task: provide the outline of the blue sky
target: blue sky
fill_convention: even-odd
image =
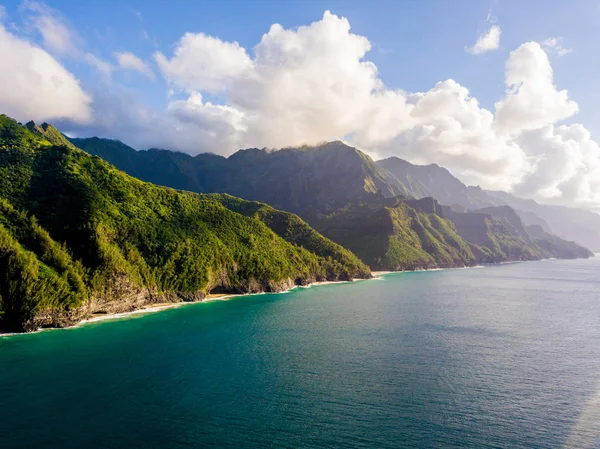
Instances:
[[[376,156],[398,155],[417,163],[439,162],[468,183],[507,190],[543,201],[597,207],[600,202],[600,186],[592,180],[600,173],[600,156],[596,142],[600,135],[600,92],[595,81],[600,69],[600,1],[427,0],[423,1],[169,1],[52,1],[44,2],[0,1],[8,60],[15,58],[24,73],[36,64],[20,59],[27,48],[39,48],[53,58],[52,79],[65,77],[65,93],[43,92],[32,82],[31,93],[0,104],[19,119],[50,120],[74,135],[98,135],[121,139],[139,149],[156,146],[194,153],[206,151],[228,154],[243,146],[279,147],[342,138]],[[497,26],[500,41],[478,54],[466,50]],[[513,85],[506,85],[507,65],[512,67]],[[29,78],[5,81],[23,87]],[[29,108],[18,108],[28,98],[36,98]],[[276,22],[285,32],[268,32]],[[270,37],[268,44],[258,46],[266,32]],[[325,53],[321,56],[318,39],[324,39]],[[186,44],[182,39],[185,33],[193,33]],[[331,11],[331,20],[324,19],[324,11]],[[127,53],[127,60],[119,60],[118,53]],[[40,103],[39,96],[48,98],[47,104]],[[497,102],[507,103],[499,112]],[[365,114],[346,112],[364,109]]]
[[[597,74],[600,69],[600,2],[589,0],[567,2],[562,0],[496,1],[475,0],[454,2],[445,0],[405,1],[385,0],[370,2],[364,0],[320,1],[212,1],[194,2],[183,0],[169,1],[81,1],[65,0],[45,2],[65,16],[85,41],[85,45],[108,60],[114,51],[132,51],[142,58],[150,60],[158,48],[167,54],[184,32],[201,32],[229,41],[236,41],[250,50],[274,22],[292,28],[319,20],[326,9],[349,19],[354,33],[368,37],[374,47],[367,57],[376,64],[384,82],[391,87],[423,92],[440,80],[451,78],[466,86],[484,107],[491,108],[504,92],[503,76],[507,52],[530,40],[540,41],[557,36],[564,38],[564,45],[573,50],[568,56],[552,58],[556,84],[568,90],[582,108],[578,118],[589,128],[600,134],[600,89],[595,88]],[[502,28],[501,50],[478,57],[466,53],[463,47],[473,44],[479,32],[485,30],[485,20],[490,11]],[[164,105],[166,100],[162,83],[142,83],[124,76],[118,80],[135,89],[141,99],[149,104]],[[19,22],[21,1],[3,1],[9,21]],[[94,81],[84,66],[66,63],[69,68],[84,80]]]

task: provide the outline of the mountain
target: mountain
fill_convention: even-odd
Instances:
[[[470,210],[505,204],[504,203],[488,195],[478,187],[467,186],[455,177],[446,169],[435,164],[425,165],[415,165],[396,157],[391,157],[376,162],[377,165],[388,173],[388,182],[404,187],[406,195],[417,198],[434,197],[442,204],[450,206],[457,205]]]
[[[415,198],[421,198],[431,196],[439,200],[441,204],[455,207],[459,206],[467,210],[474,210],[494,206],[508,205],[515,210],[525,225],[529,226],[538,225],[548,234],[555,234],[565,239],[593,249],[600,250],[600,215],[592,212],[581,209],[540,204],[532,200],[521,199],[507,193],[499,191],[484,191],[479,187],[467,186],[457,179],[446,169],[434,164],[424,166],[412,164],[396,157],[376,161],[377,165],[389,173],[387,180],[391,183],[405,188],[404,193]]]
[[[351,203],[329,215],[321,217],[315,225],[322,233],[350,249],[374,269],[397,270],[410,270],[440,267],[460,267],[473,265],[478,262],[467,242],[457,235],[454,224],[440,214],[422,207],[416,202],[397,197],[392,199],[382,199],[376,202],[356,204]],[[437,204],[435,200],[428,198],[420,202],[429,200]]]
[[[590,257],[590,251],[571,241],[567,241],[545,231],[541,225],[531,225],[526,227],[529,235],[536,239],[537,243],[545,252],[555,258],[583,258]]]
[[[58,129],[47,123],[42,123],[44,124],[37,126],[34,121],[29,121],[25,126],[31,133],[36,135],[40,137],[53,145],[60,146],[64,146],[68,148],[76,148],[68,139],[65,135],[61,133]]]
[[[468,188],[446,170],[435,165],[420,168],[393,157],[387,164],[396,170],[391,173],[359,150],[337,141],[313,147],[291,148],[274,151],[255,149],[240,150],[228,158],[207,154],[194,157],[162,150],[135,151],[119,142],[93,138],[71,140],[74,144],[94,154],[104,157],[129,173],[155,183],[202,192],[223,192],[250,200],[258,200],[274,207],[296,213],[322,234],[352,251],[373,268],[395,270],[440,267],[468,266],[478,262],[494,262],[508,260],[528,260],[550,257],[528,234],[521,223],[519,232],[514,232],[515,224],[507,223],[508,217],[493,217],[489,210],[485,217],[471,214],[467,207],[455,206],[454,211],[446,210],[430,197],[436,192],[453,205],[453,197],[472,208],[503,203],[491,200],[480,188]]]
[[[488,195],[515,209],[521,216],[527,225],[540,225],[546,232],[550,232],[564,239],[573,241],[581,245],[597,251],[600,250],[600,215],[587,210],[562,206],[540,204],[533,200],[521,199],[505,192],[497,191],[485,191]],[[531,219],[532,215],[536,219]]]
[[[132,175],[156,184],[205,193],[217,193],[224,192],[247,199],[264,202],[276,208],[299,214],[304,218],[332,212],[352,201],[368,201],[376,197],[391,197],[402,193],[402,189],[387,182],[386,173],[377,166],[372,159],[360,151],[337,141],[314,147],[288,148],[276,151],[261,149],[240,150],[228,158],[209,154],[201,154],[195,157],[179,153],[162,150],[137,151],[119,142],[104,139],[93,138],[89,139],[72,139],[73,144],[91,154],[99,156]]]
[[[55,145],[32,125],[24,126],[5,116],[0,116],[0,329],[11,331],[27,331],[42,326],[64,326],[99,312],[109,313],[132,310],[149,303],[199,300],[214,292],[248,292],[277,291],[318,280],[347,280],[357,277],[370,277],[370,270],[353,254],[319,234],[296,216],[259,203],[251,203],[224,195],[204,195],[161,187],[133,178],[98,157],[94,157],[72,146]],[[42,124],[41,130],[54,136],[58,131]]]

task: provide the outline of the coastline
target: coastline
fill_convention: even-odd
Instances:
[[[351,281],[329,281],[315,282],[304,286],[296,285],[284,291],[275,293],[268,292],[239,294],[210,294],[204,299],[200,301],[149,304],[141,308],[132,311],[109,314],[93,314],[91,318],[84,319],[71,326],[60,328],[40,328],[32,332],[20,333],[0,333],[0,339],[22,335],[38,333],[46,331],[75,329],[87,324],[124,319],[138,315],[143,315],[160,312],[169,309],[215,301],[222,301],[240,297],[268,294],[285,294],[297,289],[305,289],[327,285],[335,285],[356,282],[382,279],[384,275],[436,271],[457,270],[475,268],[483,268],[490,266],[530,262],[539,262],[551,260],[556,260],[554,258],[529,261],[508,261],[486,264],[482,264],[470,266],[445,268],[428,268],[412,270],[386,271],[372,271],[373,278],[365,279],[358,278]],[[600,256],[600,252],[594,254]]]
[[[88,324],[115,320],[126,319],[138,315],[143,315],[160,312],[169,309],[215,301],[222,301],[242,297],[269,294],[285,294],[297,289],[305,289],[327,285],[333,285],[378,279],[381,275],[395,272],[379,271],[377,272],[372,272],[373,278],[365,279],[358,278],[351,281],[326,281],[316,282],[303,286],[296,285],[284,291],[275,293],[269,292],[238,294],[210,294],[204,299],[200,301],[196,301],[165,303],[149,304],[141,308],[131,311],[109,314],[97,313],[92,315],[92,317],[82,320],[71,326],[59,328],[60,327],[39,328],[31,332],[7,333],[0,333],[0,338],[4,338],[13,337],[21,335],[28,335],[47,331],[75,329]]]
[[[128,312],[124,312],[112,314],[97,314],[74,325],[63,329],[75,328],[86,324],[116,319],[127,318],[128,316],[153,313],[160,312],[164,310],[181,307],[188,305],[199,304],[215,301],[222,301],[242,297],[270,294],[285,294],[297,289],[308,289],[314,287],[329,285],[335,285],[379,279],[382,275],[401,272],[385,271],[374,271],[372,278],[366,279],[358,278],[351,281],[327,281],[315,282],[304,286],[296,285],[285,291],[275,293],[269,292],[238,294],[211,294],[201,301],[197,301],[169,303],[150,304],[140,309]],[[22,335],[19,333],[13,334],[0,334],[0,337],[8,335]],[[52,327],[47,329],[40,329],[35,332],[45,330],[52,330]]]

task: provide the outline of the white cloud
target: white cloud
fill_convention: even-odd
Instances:
[[[170,103],[167,110],[159,112],[143,107],[131,93],[120,89],[112,91],[95,92],[94,111],[94,120],[91,124],[81,125],[65,122],[61,124],[61,128],[70,135],[87,137],[93,135],[122,140],[135,148],[157,148],[174,149],[194,154],[198,151],[200,144],[204,150],[222,154],[229,154],[232,148],[240,148],[244,146],[244,115],[232,108],[205,102],[200,94],[194,93],[186,100],[176,100]]]
[[[166,78],[176,85],[191,90],[220,91],[231,79],[246,75],[251,68],[251,61],[245,50],[236,42],[225,42],[201,33],[196,34],[186,33],[179,41],[173,57],[169,60],[160,52],[155,53],[156,62]]]
[[[27,10],[30,14],[29,18],[32,25],[40,34],[42,38],[44,47],[50,51],[60,55],[69,54],[73,54],[77,52],[77,47],[74,43],[76,34],[72,32],[70,27],[62,17],[62,16],[53,9],[44,4],[30,1],[23,2],[23,8]]]
[[[110,79],[113,68],[110,64],[90,52],[82,50],[81,45],[83,40],[62,15],[54,9],[43,3],[30,1],[26,1],[22,4],[22,8],[28,13],[28,25],[40,34],[44,48],[50,52],[60,57],[72,59],[80,60],[97,69],[105,78]]]
[[[563,56],[568,54],[572,52],[573,50],[569,48],[563,46],[563,37],[552,37],[544,40],[541,44],[544,49],[551,51],[555,53],[559,56]]]
[[[347,19],[325,12],[321,20],[293,30],[274,24],[250,52],[235,42],[227,42],[202,34],[187,33],[176,44],[173,55],[154,54],[160,70],[169,83],[168,107],[162,112],[144,108],[132,95],[117,89],[94,93],[94,123],[82,125],[65,122],[64,129],[79,135],[98,135],[120,139],[138,148],[161,147],[195,154],[206,151],[227,155],[243,147],[281,147],[320,143],[327,140],[343,139],[375,155],[388,156],[395,155],[416,163],[437,163],[448,168],[466,182],[488,188],[512,190],[523,196],[564,204],[576,204],[600,208],[600,149],[583,125],[561,126],[560,121],[576,114],[578,107],[565,90],[559,90],[554,83],[552,67],[545,51],[538,43],[528,42],[511,52],[506,64],[506,95],[490,110],[484,109],[465,87],[453,80],[440,81],[428,91],[411,93],[386,87],[380,77],[376,66],[366,59],[372,45],[367,38],[352,33]],[[53,111],[66,105],[51,91],[53,109],[45,109],[46,95],[6,102],[1,86],[19,86],[20,79],[15,76],[0,85],[0,104],[34,105],[16,117],[36,118],[34,111]],[[36,49],[58,67],[79,91],[79,106],[90,116],[89,99],[72,76],[43,50]],[[130,53],[133,58],[118,58],[120,67],[144,72],[147,65]],[[87,116],[75,110],[55,115],[73,119]],[[88,57],[88,62],[108,73],[112,68]],[[215,93],[220,105],[205,99]],[[19,68],[15,73],[28,72]]]
[[[484,110],[465,87],[452,80],[440,82],[427,92],[410,93],[386,88],[380,78],[375,65],[364,58],[372,47],[367,38],[351,33],[348,20],[326,12],[320,21],[292,30],[274,24],[254,48],[253,57],[235,42],[226,42],[201,34],[185,34],[178,43],[170,59],[158,52],[155,57],[164,75],[173,85],[189,94],[189,99],[172,100],[164,115],[175,131],[161,138],[169,147],[193,153],[208,151],[230,154],[241,147],[281,147],[315,143],[342,138],[374,155],[396,155],[417,163],[438,163],[449,168],[466,182],[490,188],[514,190],[525,196],[559,202],[599,203],[596,166],[600,157],[587,131],[581,126],[576,137],[565,138],[566,129],[554,124],[575,114],[579,108],[565,90],[558,90],[554,84],[552,67],[542,47],[534,42],[526,43],[510,54],[506,64],[506,96],[495,104],[495,111]],[[498,47],[500,30],[495,25],[476,46],[475,52]],[[219,93],[225,105],[217,105],[202,101],[201,92]]]
[[[414,163],[425,164],[435,162],[450,169],[468,183],[485,185],[489,188],[504,188],[518,181],[526,169],[526,157],[516,144],[510,141],[498,137],[494,130],[494,115],[489,111],[480,107],[476,99],[470,96],[466,88],[452,80],[437,83],[433,89],[423,93],[407,94],[407,101],[411,106],[408,119],[404,122],[410,124],[409,128],[384,141],[374,140],[360,133],[356,133],[352,141],[360,147],[367,149],[381,157],[394,155],[405,158]]]
[[[547,55],[537,42],[527,42],[511,53],[506,65],[506,73],[505,80],[508,90],[506,98],[496,103],[496,123],[498,130],[515,133],[525,129],[536,129],[569,117],[578,112],[578,104],[568,98],[567,90],[557,90],[553,80],[553,71]]]
[[[131,70],[136,71],[141,74],[153,80],[155,77],[153,72],[147,64],[131,52],[118,52],[120,53],[115,53],[115,57],[120,68],[127,70]]]
[[[524,133],[519,139],[519,144],[528,155],[534,158],[533,171],[514,188],[515,193],[528,197],[533,197],[552,202],[562,202],[566,199],[574,203],[597,209],[600,204],[600,146],[592,140],[589,131],[579,124],[555,127],[550,125],[540,129]]]
[[[0,109],[4,113],[23,121],[33,119],[37,121],[65,119],[69,119],[79,123],[85,123],[91,121],[90,97],[81,87],[79,81],[48,53],[26,41],[13,35],[0,24],[0,59],[5,67],[10,67],[10,70],[0,70]]]
[[[491,50],[498,49],[500,44],[501,28],[497,25],[493,25],[487,32],[479,37],[476,42],[472,47],[467,47],[466,51],[474,55],[481,54]]]

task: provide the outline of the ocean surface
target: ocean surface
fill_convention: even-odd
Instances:
[[[286,294],[266,294],[190,305],[156,313],[84,325],[76,328],[0,338],[0,448],[189,448],[204,447],[477,448],[600,448],[600,257],[588,260],[528,262],[459,270],[388,274],[381,279],[295,290]]]

